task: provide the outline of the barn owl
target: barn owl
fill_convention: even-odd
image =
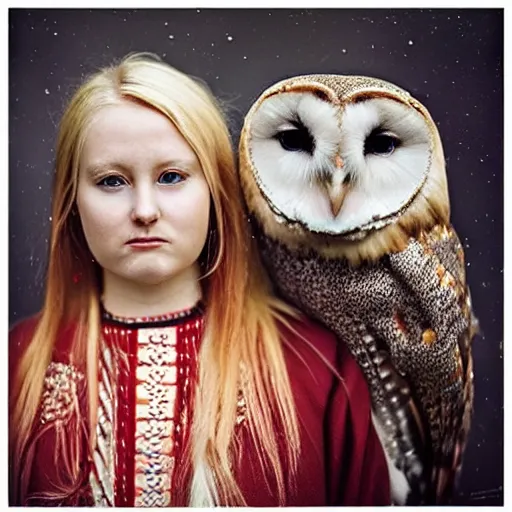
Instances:
[[[471,345],[477,326],[466,281],[463,248],[450,222],[450,210],[444,156],[439,133],[427,109],[403,89],[385,81],[362,76],[310,75],[286,79],[265,90],[246,114],[239,147],[239,173],[245,201],[263,259],[279,294],[332,330],[340,341],[347,344],[365,374],[372,397],[372,416],[388,462],[394,504],[444,504],[452,497],[469,433],[473,407],[473,375]]]

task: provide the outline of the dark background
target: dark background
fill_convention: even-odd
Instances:
[[[131,51],[154,51],[178,69],[204,79],[229,106],[232,133],[237,144],[243,116],[262,91],[272,83],[292,75],[314,73],[360,74],[381,77],[405,88],[425,104],[438,124],[446,155],[453,222],[465,247],[468,279],[482,332],[474,344],[476,398],[474,422],[455,504],[474,505],[503,505],[503,48],[503,9],[361,9],[327,9],[311,10],[269,9],[89,10],[51,9],[29,10],[11,9],[9,22],[9,324],[37,311],[41,307],[47,252],[55,135],[57,124],[66,100],[85,75]]]

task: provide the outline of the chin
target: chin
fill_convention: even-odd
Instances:
[[[152,286],[153,285],[160,285],[168,281],[172,281],[179,278],[181,280],[190,276],[190,278],[197,279],[197,275],[195,269],[194,261],[188,262],[179,262],[161,258],[153,258],[150,265],[146,262],[143,264],[132,264],[128,268],[124,268],[122,274],[123,279],[130,281],[136,284]],[[119,275],[121,273],[115,272]]]
[[[124,275],[123,278],[136,284],[145,285],[160,285],[175,278],[180,272],[175,269],[168,268],[166,269],[155,267],[148,269],[143,269],[137,270],[133,269]]]
[[[125,276],[125,279],[131,281],[135,284],[143,285],[148,286],[155,286],[163,284],[163,283],[172,279],[173,275],[164,274],[156,273],[145,273],[140,275],[135,275]]]

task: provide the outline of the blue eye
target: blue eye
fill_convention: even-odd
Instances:
[[[105,177],[98,182],[97,185],[109,188],[116,188],[126,184],[125,180],[122,177],[114,175],[110,175]]]
[[[162,184],[175,185],[185,180],[185,176],[184,176],[180,173],[173,171],[168,171],[166,172],[165,172],[159,177],[158,182]]]

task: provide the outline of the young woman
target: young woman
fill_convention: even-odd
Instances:
[[[362,374],[344,346],[329,333],[273,297],[250,236],[243,207],[228,130],[217,103],[204,86],[149,55],[139,53],[95,74],[77,90],[62,118],[57,145],[51,239],[45,300],[41,313],[16,325],[10,335],[10,505],[204,506],[217,505],[373,505],[389,503],[388,475],[384,454],[372,426],[368,392]]]

